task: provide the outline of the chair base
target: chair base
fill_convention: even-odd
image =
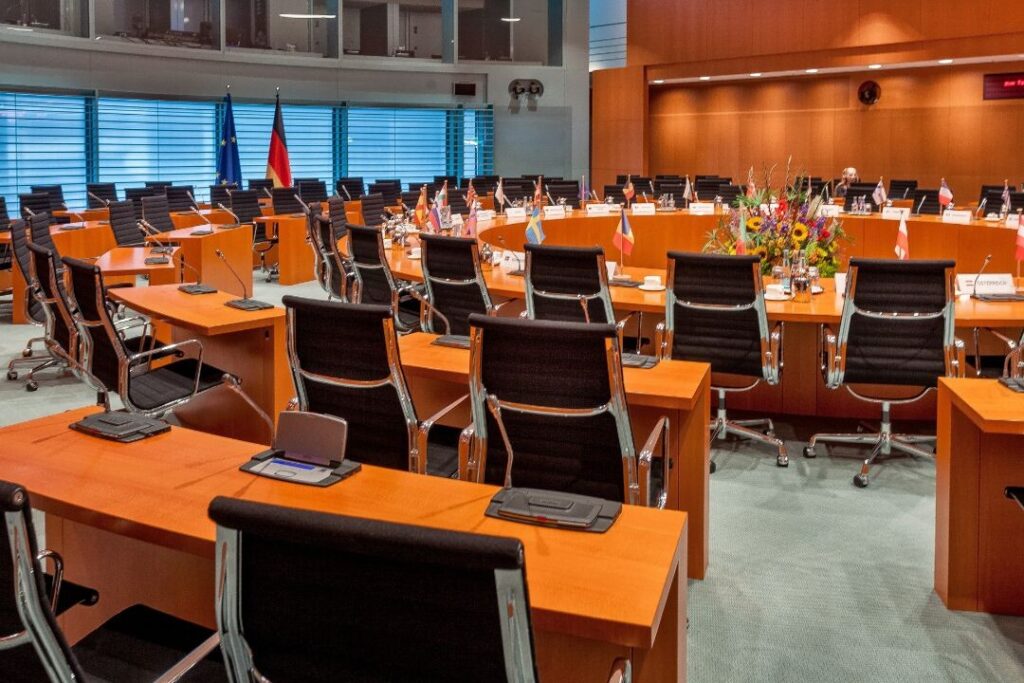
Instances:
[[[756,441],[775,447],[777,451],[776,463],[778,467],[788,467],[789,462],[788,451],[783,441],[775,437],[773,420],[767,418],[744,420],[731,420],[727,418],[726,403],[726,390],[718,388],[718,405],[717,414],[710,426],[711,440],[724,439],[730,434],[740,438]],[[710,465],[710,472],[714,473],[718,467],[713,459]]]
[[[804,458],[815,458],[817,442],[862,445],[872,445],[872,451],[864,461],[859,472],[853,478],[854,485],[862,489],[869,485],[871,468],[880,457],[890,455],[896,451],[915,457],[933,457],[934,453],[921,448],[917,444],[935,442],[935,436],[898,434],[892,432],[889,403],[882,403],[882,417],[880,430],[876,432],[867,431],[855,434],[827,433],[813,435],[804,449]]]

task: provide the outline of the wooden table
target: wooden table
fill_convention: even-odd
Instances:
[[[687,515],[626,505],[616,523],[605,535],[539,528],[485,517],[483,512],[496,487],[367,466],[357,475],[334,487],[322,489],[263,479],[238,471],[238,466],[264,447],[180,429],[129,446],[96,439],[68,430],[67,425],[93,409],[82,409],[0,429],[0,478],[26,486],[36,507],[47,512],[47,545],[63,554],[67,579],[99,588],[101,599],[97,606],[73,611],[61,620],[73,640],[117,610],[139,601],[205,625],[214,625],[214,525],[207,517],[208,502],[217,495],[406,524],[519,538],[524,545],[537,658],[542,681],[603,681],[615,657],[631,657],[636,681],[684,681],[686,674],[686,581],[678,569],[686,563]]]
[[[147,238],[148,242],[174,243],[180,245],[182,262],[185,264],[183,278],[190,281],[201,277],[203,283],[238,296],[251,296],[253,291],[252,262],[252,228],[249,224],[232,228],[211,226],[212,234],[194,234],[196,227],[178,229]],[[215,254],[218,249],[224,253],[227,264]]]
[[[307,217],[303,214],[287,214],[283,215],[267,215],[255,218],[255,222],[265,224],[268,235],[276,235],[278,239],[277,250],[277,260],[279,271],[279,283],[283,285],[299,284],[314,279],[314,256],[310,245],[307,240]]]
[[[1003,496],[1006,486],[1024,486],[1024,394],[1013,393],[994,380],[943,380],[939,382],[936,485],[935,589],[947,607],[954,609],[1024,616],[1024,513],[1015,502]]]
[[[109,210],[106,206],[96,208],[55,210],[51,213],[55,219],[61,219],[66,218],[73,221],[104,221],[109,220]]]
[[[118,276],[123,275],[147,275],[151,286],[175,283],[180,282],[180,257],[178,248],[169,256],[167,264],[146,264],[145,260],[151,256],[158,256],[162,254],[154,254],[151,249],[143,247],[116,247],[99,257],[96,261],[96,265],[103,271],[104,275]]]
[[[62,256],[84,259],[99,257],[117,245],[108,221],[89,221],[51,226],[50,231],[55,245]],[[12,265],[12,295],[13,301],[12,322],[16,324],[29,323],[26,313],[27,286],[18,266]],[[10,244],[10,232],[0,233],[0,244]]]
[[[170,217],[176,229],[189,228],[201,226],[208,224],[219,225],[231,225],[236,223],[235,217],[229,212],[223,209],[217,208],[200,208],[197,213],[193,211],[170,212]]]
[[[244,311],[226,306],[224,302],[238,297],[233,294],[220,291],[211,294],[191,295],[179,291],[177,285],[161,285],[142,288],[113,289],[109,292],[111,299],[167,325],[171,330],[171,338],[160,340],[175,342],[193,338],[201,340],[204,350],[204,361],[238,377],[246,394],[274,420],[295,394],[287,358],[284,309],[276,308],[258,311]]]
[[[690,521],[687,576],[697,579],[704,579],[709,559],[709,462],[710,369],[708,364],[666,360],[652,369],[623,368],[625,388],[634,437],[638,450],[661,416],[668,416],[670,421],[668,508],[687,511]],[[420,333],[400,337],[399,344],[401,361],[418,413],[423,416],[432,414],[468,392],[469,350],[433,345],[434,335]],[[463,411],[454,424],[469,425],[468,411]]]

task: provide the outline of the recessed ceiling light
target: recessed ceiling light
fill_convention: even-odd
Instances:
[[[938,62],[939,64],[946,65],[952,64],[954,60],[949,58],[939,59]]]
[[[521,21],[521,17],[515,17],[509,16],[511,17],[503,17],[502,16],[501,21],[511,23],[515,23]]]
[[[750,73],[750,76],[754,78],[757,78],[762,76],[762,73],[760,72],[752,72],[754,73]]]
[[[652,84],[658,85],[663,84],[666,82],[662,79],[656,79],[658,80],[654,80],[653,79]]]
[[[704,75],[706,76],[701,76],[700,75],[699,80],[704,81],[708,81],[712,79],[710,78],[712,77]]]
[[[868,68],[874,70],[881,69],[883,65],[879,64],[872,64],[868,66]]]
[[[805,73],[810,74],[814,74],[818,73],[819,70],[816,68],[810,68],[805,70]]]
[[[317,19],[335,19],[337,15],[331,14],[317,14],[295,13],[282,13],[278,15],[282,18],[297,19],[304,19],[308,20]]]

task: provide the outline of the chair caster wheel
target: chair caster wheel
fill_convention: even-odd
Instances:
[[[32,356],[32,352],[31,348],[24,348],[21,353],[22,357],[27,358]]]
[[[18,379],[18,375],[17,371],[13,370],[9,370],[6,376],[8,381],[14,381]]]
[[[812,459],[816,457],[816,452],[815,447],[811,446],[805,446],[803,450],[803,454],[805,458]]]
[[[26,391],[31,392],[35,392],[38,388],[38,384],[34,380],[26,383]]]
[[[869,480],[867,476],[862,474],[856,474],[853,479],[853,483],[859,488],[865,488],[869,485]]]
[[[716,472],[717,468],[715,461],[711,461],[710,464],[709,468],[709,472],[710,474],[714,474]]]
[[[777,466],[781,468],[785,468],[789,466],[789,461],[788,456],[779,456],[777,459]]]

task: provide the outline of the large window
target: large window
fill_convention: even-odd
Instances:
[[[219,47],[220,6],[217,0],[98,0],[95,4],[95,31],[97,35],[116,38],[138,44],[211,49]]]
[[[459,58],[465,60],[479,60],[545,64],[560,63],[560,56],[549,54],[553,38],[560,47],[562,2],[545,0],[460,0],[458,21],[459,43]]]
[[[15,27],[9,30],[32,32],[38,31],[49,32],[58,32],[78,36],[88,35],[87,14],[87,0],[0,0],[0,24],[6,24]]]
[[[432,182],[434,175],[447,175],[446,152],[446,110],[414,110],[371,108],[353,108],[348,111],[347,136],[349,175],[368,178],[400,178],[403,184],[411,183]]]
[[[32,185],[62,184],[68,205],[85,206],[86,150],[86,99],[82,97],[9,93],[0,92],[0,193],[6,200],[9,212],[14,216],[19,206],[18,195],[29,192]]]
[[[282,105],[282,114],[284,121],[292,178],[318,178],[330,182],[334,176],[333,131],[333,111],[331,107],[317,106]],[[274,106],[267,104],[236,104],[234,108],[236,128],[243,179],[265,178],[271,128],[273,123]]]
[[[208,195],[208,186],[215,182],[217,136],[217,108],[213,102],[188,102],[111,98],[99,98],[97,102],[97,174],[99,182],[116,182],[120,191],[125,187],[140,187],[148,180],[170,181],[177,185],[193,185],[197,199],[205,199]]]
[[[338,57],[338,0],[225,0],[226,16],[225,44],[231,49],[269,50],[313,56]]]

